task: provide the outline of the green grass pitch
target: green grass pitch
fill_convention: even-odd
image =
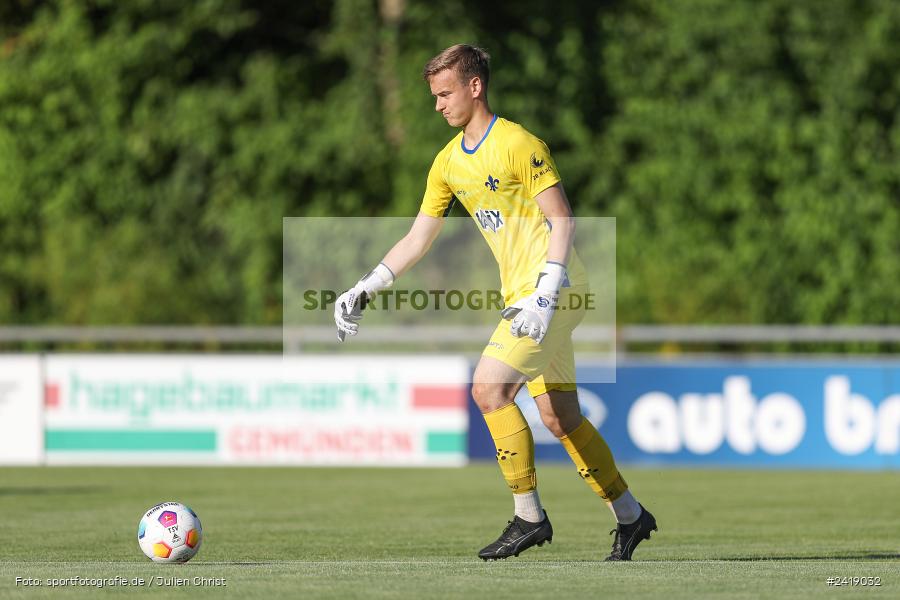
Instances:
[[[542,464],[538,471],[541,496],[554,524],[554,542],[505,561],[483,563],[475,553],[499,534],[513,506],[495,464],[482,464],[460,469],[204,468],[0,468],[0,598],[128,596],[132,595],[261,598],[667,598],[900,597],[900,475],[889,472],[776,471],[651,468],[622,469],[637,497],[655,513],[661,530],[640,546],[632,563],[601,563],[611,545],[612,516],[568,466]],[[145,559],[136,543],[136,528],[143,511],[164,499],[191,504],[204,524],[204,541],[199,555],[187,565],[156,565]],[[50,589],[47,578],[116,578],[150,580],[151,587]],[[226,587],[156,586],[156,578],[225,578]],[[828,577],[879,577],[881,587],[828,587]],[[43,579],[42,587],[16,585],[16,577]]]

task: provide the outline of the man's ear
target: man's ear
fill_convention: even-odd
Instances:
[[[483,96],[483,88],[482,83],[480,77],[475,76],[471,79],[469,83],[469,87],[473,98],[476,97]]]

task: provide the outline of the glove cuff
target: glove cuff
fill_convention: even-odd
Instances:
[[[395,278],[393,273],[384,263],[379,263],[371,272],[366,275],[357,283],[357,287],[363,290],[370,296],[374,296],[377,292],[389,287],[393,284]]]
[[[566,269],[565,265],[556,262],[548,261],[545,265],[538,277],[536,285],[536,289],[545,292],[558,293],[566,277]]]

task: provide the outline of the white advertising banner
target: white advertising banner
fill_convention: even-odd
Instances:
[[[285,357],[281,355],[217,356],[189,355],[53,355],[46,357],[46,452],[48,464],[105,464],[134,463],[370,465],[463,465],[467,460],[467,384],[470,367],[465,359],[455,356],[426,356]]]
[[[41,369],[40,356],[22,356],[0,355],[0,464],[40,464],[43,460],[44,448],[42,411]]]

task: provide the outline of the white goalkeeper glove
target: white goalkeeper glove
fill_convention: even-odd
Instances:
[[[343,342],[347,334],[353,336],[358,333],[358,322],[362,317],[362,311],[366,304],[373,299],[377,292],[391,286],[394,281],[394,275],[386,265],[379,263],[371,272],[366,275],[352,288],[344,292],[337,298],[334,310],[334,318],[337,328],[338,341]]]
[[[500,314],[505,319],[512,319],[511,328],[511,334],[516,337],[529,336],[538,343],[542,342],[549,328],[550,322],[556,310],[559,298],[559,290],[566,277],[566,268],[562,264],[548,261],[538,277],[535,291],[531,294],[507,307]]]

